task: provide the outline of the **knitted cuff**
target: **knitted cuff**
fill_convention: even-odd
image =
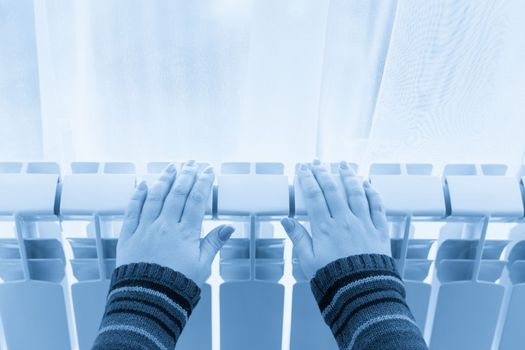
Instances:
[[[397,277],[401,280],[396,268],[394,259],[386,255],[378,254],[363,254],[359,255],[355,255],[333,261],[317,271],[317,272],[310,282],[312,291],[317,301],[322,299],[333,285],[337,281],[343,277],[368,271],[373,271],[384,272]]]
[[[201,289],[190,279],[181,273],[160,265],[151,263],[130,263],[132,264],[122,265],[115,269],[112,275],[110,287],[110,293],[114,288],[115,286],[126,280],[141,280],[154,282],[162,285],[174,291],[186,300],[189,305],[191,305],[191,310],[195,307],[200,298]]]

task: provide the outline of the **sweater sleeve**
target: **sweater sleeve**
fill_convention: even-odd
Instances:
[[[187,321],[200,297],[200,288],[191,280],[187,278],[181,273],[159,265],[146,263],[135,263],[118,267],[113,273],[105,311],[93,349],[169,349],[173,349]]]
[[[427,346],[406,302],[404,285],[401,278],[396,269],[394,260],[386,255],[371,255],[365,254],[339,259],[330,263],[318,271],[311,281],[311,287],[325,321],[332,331],[341,349],[378,349],[385,350],[414,349],[427,349]]]

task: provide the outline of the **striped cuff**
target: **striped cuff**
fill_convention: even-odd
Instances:
[[[156,264],[142,263],[135,263],[118,267],[113,273],[105,311],[93,349],[104,349],[122,348],[131,349],[173,349],[190,315],[200,298],[200,288],[191,280],[187,278],[181,273]]]
[[[311,282],[311,287],[325,321],[331,329],[341,349],[427,349],[426,345],[405,300],[405,289],[401,278],[395,267],[395,261],[386,255],[370,254],[365,254],[339,259],[318,270]]]

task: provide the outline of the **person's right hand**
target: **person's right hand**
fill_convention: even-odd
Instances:
[[[299,185],[303,195],[310,223],[312,234],[308,233],[304,226],[294,219],[285,218],[280,221],[293,243],[301,268],[308,279],[312,278],[318,269],[337,259],[359,254],[383,254],[391,256],[391,249],[385,212],[378,193],[366,182],[362,185],[360,180],[346,162],[340,162],[340,174],[345,191],[339,191],[332,176],[325,167],[316,159],[310,168],[306,164],[302,164],[297,172]]]

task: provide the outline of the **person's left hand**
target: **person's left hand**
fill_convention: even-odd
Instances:
[[[155,185],[149,190],[144,182],[140,183],[127,209],[117,247],[116,266],[141,262],[158,264],[180,272],[200,286],[206,281],[210,274],[212,261],[219,250],[230,237],[234,230],[231,226],[221,225],[210,232],[204,239],[200,238],[204,215],[213,184],[214,178],[213,168],[209,167],[201,173],[197,174],[197,166],[193,160],[184,165],[179,175],[173,163],[167,167]]]

